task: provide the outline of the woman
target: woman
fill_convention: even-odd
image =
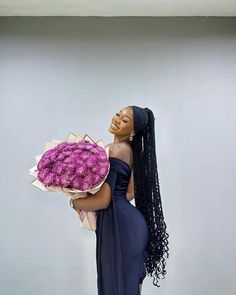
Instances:
[[[96,236],[97,240],[96,247],[97,279],[98,295],[140,295],[143,280],[147,274],[153,278],[153,284],[159,288],[158,281],[166,275],[165,264],[165,259],[169,257],[168,249],[168,235],[164,218],[160,193],[155,146],[154,113],[149,109],[136,106],[128,106],[113,116],[111,125],[108,130],[114,135],[114,141],[109,146],[110,171],[100,190],[95,194],[87,197],[74,200],[73,204],[76,210],[96,211],[97,221]],[[134,198],[136,207],[129,202]]]

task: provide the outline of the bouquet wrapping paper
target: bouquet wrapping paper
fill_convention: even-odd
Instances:
[[[73,199],[85,197],[90,193],[93,194],[99,191],[106,178],[108,174],[110,169],[109,156],[109,147],[105,147],[103,140],[101,139],[95,142],[87,133],[82,137],[78,134],[73,133],[69,133],[68,138],[64,141],[53,139],[52,141],[44,143],[44,150],[42,154],[35,156],[36,165],[29,169],[29,175],[35,177],[31,184],[37,188],[43,191],[52,191],[61,193],[72,198]],[[50,183],[50,177],[39,177],[44,173],[43,169],[38,169],[44,166],[42,164],[47,153],[53,153],[53,149],[57,149],[61,145],[68,143],[81,143],[81,147],[85,142],[92,144],[94,149],[98,149],[100,153],[103,160],[102,164],[105,164],[99,169],[100,165],[93,165],[93,154],[86,150],[82,157],[86,154],[87,159],[89,162],[91,167],[95,170],[93,175],[96,177],[96,184],[92,186],[88,186],[87,182],[81,184],[83,189],[74,188],[79,187],[77,179],[74,178],[75,175],[71,175],[72,179],[75,179],[73,183],[76,186],[74,187],[64,185],[56,185],[51,181]],[[96,211],[86,211],[82,210],[79,212],[80,224],[82,228],[94,231],[96,230]],[[62,180],[66,183],[67,178]],[[83,170],[84,167],[79,167]],[[62,178],[65,175],[61,175]],[[59,156],[61,157],[63,153]],[[57,175],[53,177],[58,177]],[[56,154],[60,153],[60,151]]]

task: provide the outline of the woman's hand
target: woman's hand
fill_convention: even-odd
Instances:
[[[72,198],[74,195],[74,193],[70,200],[70,205],[79,215],[81,211],[81,209],[77,207],[75,201],[78,199],[74,199]],[[72,193],[67,193],[68,195]]]
[[[79,209],[76,203],[76,201],[79,199],[75,199],[71,198],[70,203],[71,206],[79,215],[81,211],[80,207]]]

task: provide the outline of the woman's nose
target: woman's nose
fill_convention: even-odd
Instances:
[[[120,121],[119,123],[119,120],[115,119],[115,124],[119,125]]]
[[[116,120],[118,119],[114,117],[113,120],[116,124],[117,123],[120,121]]]

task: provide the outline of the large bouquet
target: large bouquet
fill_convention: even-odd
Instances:
[[[79,134],[70,133],[66,141],[54,140],[45,143],[44,152],[43,154],[35,156],[36,165],[29,170],[29,174],[35,178],[31,184],[44,191],[53,191],[60,192],[74,199],[82,197],[86,197],[88,193],[93,194],[99,191],[110,169],[109,154],[109,148],[104,146],[104,144],[102,140],[95,142],[86,134],[82,138]],[[81,210],[79,213],[81,223],[81,227],[91,230],[96,230],[96,211],[85,211]]]

